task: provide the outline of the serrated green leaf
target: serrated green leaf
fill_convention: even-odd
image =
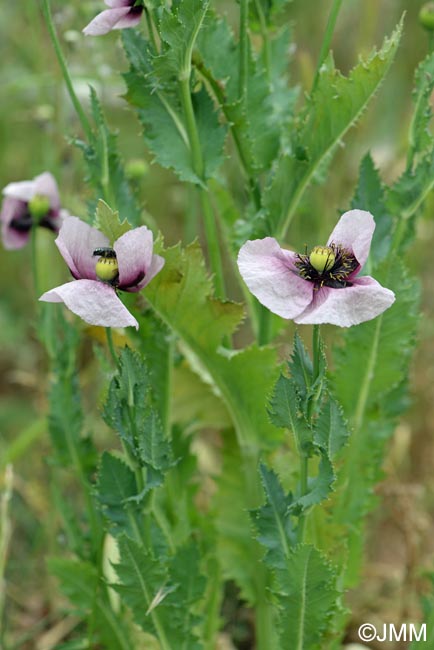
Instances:
[[[386,199],[387,208],[390,213],[400,215],[401,219],[408,220],[415,214],[420,207],[427,196],[432,190],[434,186],[434,146],[433,149],[423,157],[413,169],[407,169],[390,189],[387,194]],[[404,238],[404,244],[407,243]]]
[[[217,300],[211,297],[211,281],[206,271],[200,247],[195,243],[182,250],[179,245],[163,252],[166,262],[163,269],[146,289],[146,298],[155,311],[182,340],[183,348],[193,369],[199,373],[204,380],[210,383],[225,402],[238,433],[241,445],[267,447],[280,436],[267,419],[264,398],[270,392],[272,383],[277,373],[276,352],[270,348],[259,348],[255,346],[239,351],[232,351],[228,354],[221,347],[224,338],[230,337],[242,318],[243,310],[241,305]]]
[[[128,628],[120,617],[116,616],[110,606],[107,595],[103,590],[101,581],[94,565],[86,562],[69,559],[49,558],[48,563],[49,570],[59,579],[61,588],[80,613],[91,616],[93,633],[88,645],[98,645],[101,641],[108,650],[133,650]]]
[[[350,434],[340,406],[333,397],[329,395],[321,406],[320,412],[314,426],[314,441],[316,445],[325,451],[329,459],[333,460],[347,443]]]
[[[295,500],[291,506],[291,512],[298,514],[327,499],[330,493],[336,477],[330,460],[327,454],[324,450],[320,449],[321,458],[319,463],[317,475],[308,481],[308,488],[306,494],[301,495]]]
[[[373,237],[368,261],[365,268],[368,273],[372,264],[377,264],[386,257],[390,248],[393,225],[392,217],[385,205],[384,188],[377,170],[369,152],[362,160],[360,168],[358,185],[354,196],[351,203],[351,208],[367,210],[373,215],[376,226]]]
[[[142,525],[138,507],[129,499],[137,495],[137,487],[134,473],[124,461],[110,453],[104,452],[101,458],[97,483],[97,495],[104,515],[110,523],[110,534],[118,535],[125,531],[131,537],[140,539]]]
[[[410,128],[409,139],[410,150],[412,154],[420,154],[433,146],[433,137],[429,129],[429,127],[433,114],[431,103],[431,95],[434,88],[434,54],[430,53],[419,65],[416,71],[415,78],[415,87],[414,94],[415,107]]]
[[[267,234],[274,234],[281,238],[285,233],[292,217],[305,190],[323,163],[333,152],[350,127],[356,123],[387,73],[396,52],[401,37],[402,20],[390,38],[386,39],[381,49],[372,53],[368,60],[359,62],[347,78],[337,71],[330,57],[321,70],[317,86],[306,107],[304,117],[292,141],[292,150],[288,153],[284,152],[277,164],[274,176],[264,195],[265,205],[268,211],[268,219]]]
[[[161,473],[167,471],[172,464],[170,445],[166,438],[159,416],[155,409],[151,388],[148,367],[138,354],[128,348],[124,348],[121,353],[119,361],[119,372],[113,378],[110,384],[107,401],[104,407],[103,418],[110,427],[117,431],[128,446],[133,456],[140,465],[148,469],[148,486],[144,489],[149,489],[161,482]]]
[[[166,637],[160,618],[159,605],[155,605],[154,599],[167,594],[165,590],[168,576],[165,564],[158,559],[154,559],[147,551],[136,542],[122,535],[118,540],[120,559],[114,566],[120,582],[112,585],[112,586],[120,596],[122,601],[131,609],[134,620],[144,631],[152,634],[160,639]]]
[[[94,224],[95,227],[107,236],[111,245],[120,237],[131,229],[131,226],[126,219],[126,218],[120,221],[118,211],[114,211],[108,206],[106,202],[99,198],[97,206]]]
[[[291,550],[284,569],[277,571],[277,587],[281,612],[279,624],[280,637],[282,646],[294,650],[319,650],[323,638],[336,605],[339,594],[336,588],[336,576],[334,570],[320,552],[312,546],[303,544]]]
[[[278,477],[274,471],[261,464],[260,469],[261,479],[266,497],[266,503],[259,508],[251,511],[251,518],[258,533],[257,539],[267,550],[264,560],[271,568],[283,568],[290,553],[291,547],[295,545],[296,540],[295,531],[290,516],[290,509],[293,503],[293,495],[290,493],[286,495],[283,490]]]
[[[196,544],[191,543],[180,548],[172,559],[169,568],[170,579],[175,588],[162,603],[162,611],[164,610],[166,621],[170,622],[167,628],[174,647],[180,650],[202,650],[203,646],[195,632],[204,619],[196,612],[199,601],[203,598],[206,584],[206,580],[200,571],[200,556],[199,549]]]
[[[275,426],[291,430],[293,432],[299,451],[310,453],[311,451],[313,439],[313,433],[311,428],[305,417],[297,390],[297,387],[293,379],[281,375],[276,383],[274,391],[270,401],[270,418]]]
[[[219,124],[217,115],[205,89],[200,90],[192,94],[192,99],[204,165],[203,178],[199,178],[194,168],[192,155],[182,107],[177,86],[180,70],[174,71],[173,67],[178,60],[186,56],[190,50],[181,30],[175,33],[172,26],[166,26],[163,30],[168,39],[175,39],[176,47],[172,48],[166,43],[166,50],[161,56],[153,58],[143,37],[131,30],[125,30],[123,34],[124,48],[131,65],[130,71],[123,76],[127,86],[126,99],[138,109],[138,116],[144,128],[144,137],[147,145],[159,164],[174,171],[182,180],[200,185],[213,175],[223,159],[223,148],[226,135],[225,128]],[[189,9],[194,12],[194,6],[200,7],[204,4],[195,0],[184,0],[181,4],[183,8],[173,13],[166,12],[163,22],[177,23],[181,21],[191,36],[190,30],[196,27],[192,24],[184,25],[183,21],[189,13]]]
[[[245,166],[250,172],[263,170],[269,166],[277,153],[281,128],[283,124],[280,113],[275,109],[277,96],[271,93],[270,83],[265,70],[250,51],[249,56],[247,87],[246,98],[239,99],[239,45],[235,42],[227,22],[210,12],[198,37],[195,61],[199,70],[209,79],[226,118],[233,132]],[[289,114],[291,106],[287,105],[287,111]]]
[[[180,0],[173,6],[171,11],[166,10],[162,15],[159,28],[160,34],[162,39],[163,51],[156,61],[156,71],[160,79],[165,80],[170,84],[174,79],[176,80],[190,68],[192,51],[208,10],[209,0]]]
[[[160,558],[154,559],[135,542],[125,537],[119,537],[120,561],[114,566],[120,582],[113,585],[123,601],[131,610],[135,621],[143,630],[156,636],[163,647],[190,650],[201,650],[203,646],[198,640],[194,630],[201,623],[201,617],[197,615],[195,608],[204,591],[205,581],[199,570],[200,555],[196,546],[192,544],[183,547],[167,562],[162,562]]]

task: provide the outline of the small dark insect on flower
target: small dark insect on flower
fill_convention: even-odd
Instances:
[[[105,258],[105,259],[116,258],[116,254],[114,250],[114,249],[107,247],[103,247],[99,248],[95,248],[93,252],[93,256],[99,256]]]

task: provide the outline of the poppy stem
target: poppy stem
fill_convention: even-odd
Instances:
[[[319,80],[320,72],[322,66],[328,54],[330,47],[338,15],[344,0],[333,0],[333,4],[329,16],[320,52],[314,79],[311,91],[311,95],[315,90]]]
[[[45,20],[48,30],[63,77],[71,100],[80,122],[87,139],[90,140],[92,135],[92,131],[87,117],[75,92],[72,81],[57,35],[52,16],[50,4],[49,0],[42,0],[42,7]]]
[[[110,353],[111,356],[114,362],[116,367],[120,366],[119,365],[119,359],[116,353],[112,334],[110,326],[105,328],[107,342]]]
[[[209,195],[209,191],[205,184],[204,175],[205,171],[201,145],[193,105],[190,88],[190,77],[191,69],[190,67],[180,75],[179,82],[186,126],[190,147],[193,168],[201,183],[198,187],[203,216],[204,227],[205,231],[211,268],[214,275],[215,292],[218,298],[224,299],[225,295],[225,288],[223,272],[223,265],[221,255],[217,225]]]
[[[32,253],[31,258],[32,270],[34,289],[36,296],[37,300],[41,294],[40,290],[39,281],[38,263],[37,256],[37,228],[35,224],[31,229],[31,249]]]
[[[318,379],[320,374],[320,366],[322,350],[321,351],[320,324],[313,325],[312,340],[312,361],[313,361],[311,386],[314,386]],[[309,475],[308,470],[309,456],[306,451],[299,449],[300,459],[299,496],[304,496],[308,491],[308,479]],[[310,398],[307,409],[308,418],[311,424],[314,416],[316,403],[321,392],[318,388]],[[299,543],[303,542],[304,538],[306,521],[308,513],[304,511],[300,514],[297,534]]]

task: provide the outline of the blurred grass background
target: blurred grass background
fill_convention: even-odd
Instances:
[[[6,575],[8,648],[46,650],[52,646],[46,630],[73,622],[63,618],[56,589],[46,570],[43,558],[60,543],[46,463],[50,452],[44,417],[48,367],[34,329],[36,308],[28,247],[21,251],[0,253],[0,487],[7,462],[14,462],[15,488],[10,511],[12,523],[12,541]],[[432,280],[432,252],[434,244],[433,196],[426,203],[410,258],[411,269],[422,279],[422,307],[419,344],[412,375],[412,404],[390,445],[384,482],[378,487],[382,507],[371,517],[368,559],[361,587],[351,597],[355,611],[347,639],[355,639],[352,630],[365,621],[397,622],[418,614],[422,569],[433,569],[434,533],[433,523],[434,505],[434,284]],[[4,2],[0,9],[0,143],[0,188],[12,181],[27,180],[47,169],[57,178],[64,206],[77,216],[85,216],[89,192],[83,181],[84,169],[80,153],[70,142],[81,131],[64,87],[37,0],[22,0],[18,3]],[[309,189],[288,240],[300,247],[314,223],[325,238],[340,211],[346,209],[354,189],[361,157],[370,149],[385,181],[395,179],[403,169],[407,134],[412,107],[412,79],[416,65],[427,53],[428,37],[417,21],[420,0],[345,0],[332,44],[337,65],[344,72],[383,40],[406,10],[405,30],[399,53],[383,87],[358,126],[347,135],[346,144],[334,159],[327,184]],[[125,160],[147,159],[137,120],[122,100],[123,84],[117,72],[126,68],[116,33],[100,38],[85,38],[80,31],[103,6],[102,0],[53,1],[53,12],[77,93],[86,106],[89,83],[97,89],[112,129],[119,131],[120,149]],[[184,214],[195,210],[190,190],[182,186],[172,174],[151,165],[140,189],[142,200],[170,244],[189,233]],[[293,23],[296,47],[291,67],[293,78],[306,91],[310,86],[331,1],[294,0],[288,10],[288,19]],[[40,234],[39,253],[46,261],[42,289],[51,287],[66,276],[49,232]],[[93,368],[85,363],[82,380],[87,389],[87,405],[94,418],[88,425],[104,436],[97,412],[98,392]],[[237,21],[235,3],[224,2],[216,5]],[[233,286],[231,297],[241,296]]]

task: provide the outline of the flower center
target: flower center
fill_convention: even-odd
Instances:
[[[338,289],[352,286],[352,282],[348,280],[348,276],[356,270],[359,265],[358,261],[350,251],[338,245],[332,244],[326,247],[318,246],[314,247],[310,254],[297,254],[295,264],[300,276],[306,280],[312,282],[317,290],[324,286]]]
[[[111,285],[116,286],[119,275],[119,271],[116,253],[113,249],[108,247],[106,248],[98,248],[93,251],[93,256],[99,256],[95,266],[95,272],[98,279]]]
[[[328,247],[316,246],[311,252],[309,256],[309,261],[312,267],[320,273],[324,273],[332,268],[335,262],[336,257],[334,252],[332,248]]]
[[[34,218],[37,223],[49,212],[50,208],[50,201],[48,197],[41,195],[34,195],[30,200],[28,204],[29,214]]]

